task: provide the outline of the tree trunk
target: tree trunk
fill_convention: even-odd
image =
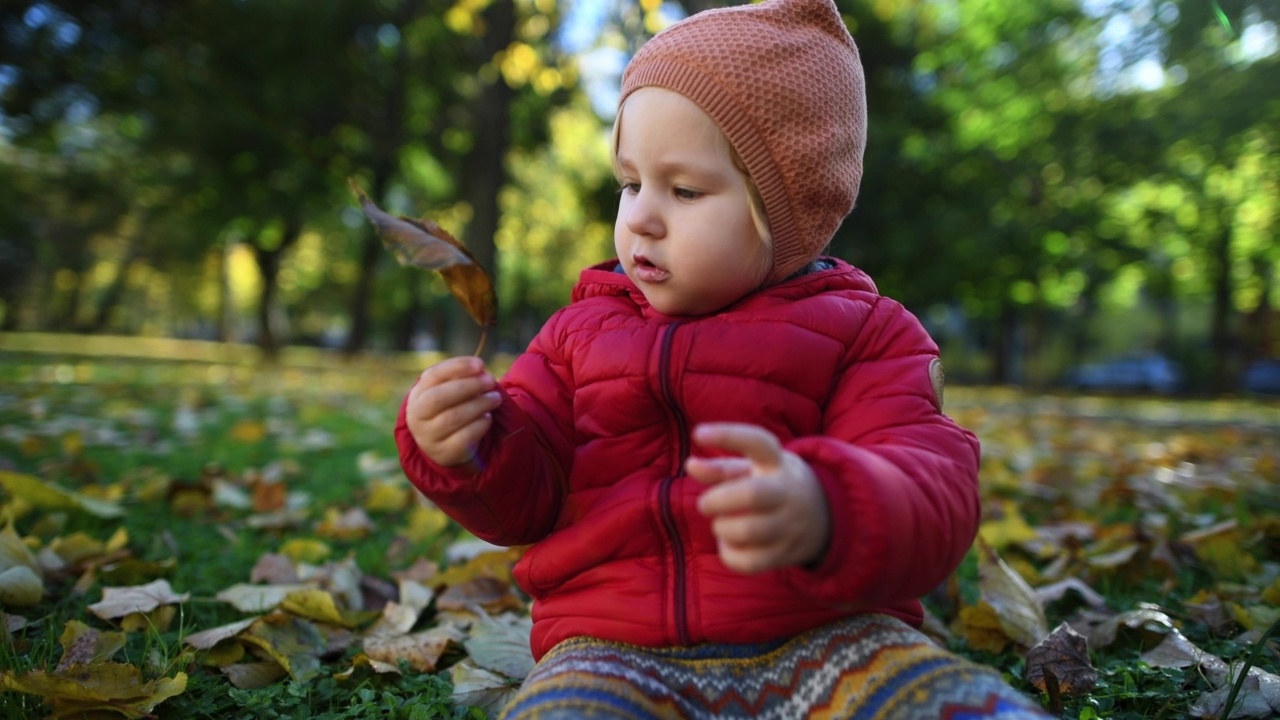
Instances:
[[[483,89],[476,102],[473,114],[476,130],[474,149],[467,165],[472,170],[465,179],[464,198],[473,209],[473,219],[465,228],[464,241],[479,265],[493,276],[496,272],[495,236],[499,218],[498,194],[506,179],[505,160],[509,142],[509,110],[513,93],[503,78],[499,77]],[[514,40],[515,9],[513,0],[501,0],[490,5],[485,12],[485,22],[488,29],[481,46],[482,62],[487,62]],[[456,318],[444,343],[445,352],[453,355],[474,353],[479,341],[480,329],[466,317],[460,307],[455,303],[450,306]],[[489,341],[486,351],[495,344]]]
[[[1016,352],[1015,344],[1015,335],[1017,323],[1016,312],[1011,302],[1005,300],[1002,305],[998,319],[995,337],[992,350],[992,381],[996,384],[1008,384],[1013,378],[1014,356]]]
[[[1234,363],[1234,345],[1230,329],[1233,287],[1231,275],[1231,230],[1229,226],[1223,226],[1212,247],[1213,259],[1213,298],[1210,345],[1213,356],[1211,389],[1217,393],[1225,392],[1228,388],[1230,373]]]
[[[112,317],[121,300],[127,287],[129,271],[136,261],[141,258],[143,249],[141,239],[142,232],[137,231],[130,238],[125,256],[122,260],[118,271],[97,305],[93,319],[85,329],[91,333],[100,334],[108,330]]]
[[[265,249],[255,243],[254,251],[261,277],[261,291],[257,310],[258,338],[257,344],[267,358],[272,359],[277,356],[283,340],[274,324],[273,318],[276,308],[276,300],[278,292],[278,278],[281,262],[285,251],[296,242],[301,231],[301,223],[291,218],[284,229],[279,246],[272,249]]]
[[[369,313],[369,305],[372,295],[377,266],[383,251],[381,241],[371,228],[366,231],[360,254],[360,270],[349,307],[351,326],[342,348],[343,355],[351,356],[364,348],[367,342],[371,324]]]

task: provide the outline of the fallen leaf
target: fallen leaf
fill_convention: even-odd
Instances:
[[[452,701],[459,706],[473,706],[482,708],[489,717],[498,717],[518,692],[521,683],[503,675],[478,666],[468,657],[448,670],[453,687]]]
[[[1280,709],[1280,676],[1253,667],[1244,679],[1231,707],[1229,715],[1224,716],[1228,720],[1243,718],[1273,718]],[[1189,708],[1190,716],[1198,718],[1223,718],[1227,699],[1230,694],[1232,682],[1227,682],[1217,689],[1203,694]]]
[[[383,636],[367,638],[364,643],[364,652],[371,659],[394,665],[401,661],[407,662],[414,670],[426,673],[435,672],[440,657],[452,646],[460,645],[463,639],[462,634],[455,628],[444,624],[418,633],[393,637]]]
[[[490,614],[498,614],[505,611],[522,611],[526,604],[516,593],[511,583],[487,576],[478,576],[447,588],[437,597],[437,609],[441,611],[474,611],[477,607]]]
[[[294,563],[291,559],[283,555],[274,553],[268,553],[261,556],[255,564],[250,574],[250,581],[255,583],[264,582],[275,584],[296,584],[299,580]]]
[[[220,591],[215,595],[216,599],[230,604],[242,612],[255,613],[268,612],[277,608],[290,593],[308,589],[310,585],[299,583],[268,585],[259,585],[240,583]]]
[[[55,671],[60,673],[72,665],[86,665],[108,661],[126,644],[126,634],[122,632],[101,632],[75,620],[67,621],[59,641],[63,649],[63,654]]]
[[[349,185],[355,193],[366,216],[373,224],[384,244],[402,265],[410,265],[439,272],[451,292],[475,322],[484,329],[496,322],[497,300],[492,281],[486,271],[478,265],[473,255],[455,238],[431,220],[392,216],[381,210],[360,188],[353,179],[349,179]]]
[[[258,618],[254,617],[231,623],[188,635],[183,639],[186,644],[197,650],[207,650],[212,648],[221,641],[232,638],[236,636],[252,625]]]
[[[239,663],[222,667],[220,670],[236,688],[245,690],[260,689],[273,684],[289,674],[278,662],[256,662],[254,663]]]
[[[1063,695],[1081,695],[1087,693],[1097,685],[1097,673],[1090,662],[1086,638],[1064,623],[1060,625],[1027,652],[1024,679],[1041,690],[1047,692],[1046,675],[1050,673],[1056,679],[1058,691]]]
[[[1004,633],[1017,644],[1028,648],[1035,645],[1048,634],[1047,620],[1036,593],[1025,580],[1008,566],[990,546],[979,537],[977,543],[979,550],[978,556],[979,588],[981,598],[992,608]]]
[[[330,592],[316,588],[306,588],[288,594],[280,604],[280,609],[301,617],[346,628],[354,628],[369,623],[378,616],[378,612],[355,611],[339,608],[338,603]]]
[[[156,705],[185,691],[187,682],[187,674],[179,672],[173,677],[143,682],[141,671],[133,665],[118,663],[96,663],[91,665],[73,665],[58,673],[32,671],[19,676],[0,672],[0,690],[8,690],[43,696],[54,705],[52,717],[71,717],[98,709],[109,709],[128,718],[147,718]]]
[[[295,682],[305,682],[321,672],[319,657],[326,649],[323,636],[311,622],[285,613],[276,612],[258,619],[238,637],[243,641],[258,646],[284,668]]]
[[[496,617],[483,614],[472,628],[471,633],[464,643],[467,652],[478,666],[495,671],[515,680],[523,680],[534,667],[535,662],[530,649],[531,620],[527,617],[506,614]]]
[[[126,587],[104,587],[102,601],[88,606],[89,610],[102,619],[112,619],[126,616],[132,613],[147,613],[163,605],[178,604],[188,601],[189,594],[174,594],[167,580],[158,580],[145,585]]]
[[[62,489],[54,483],[29,475],[0,470],[0,484],[12,495],[23,500],[33,506],[47,510],[78,510],[97,517],[109,519],[123,517],[124,511],[118,504]]]
[[[0,605],[16,607],[31,607],[40,603],[44,593],[44,586],[41,577],[32,569],[24,565],[19,565],[0,572]]]

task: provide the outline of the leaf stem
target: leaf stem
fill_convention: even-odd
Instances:
[[[480,357],[486,343],[488,327],[482,326],[480,332],[480,336],[478,345],[473,356]]]

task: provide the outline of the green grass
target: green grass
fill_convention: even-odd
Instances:
[[[29,474],[82,493],[124,485],[123,518],[105,519],[79,512],[28,512],[17,520],[18,531],[45,543],[80,532],[103,541],[122,526],[129,532],[129,548],[138,559],[171,566],[163,575],[177,591],[191,595],[168,630],[134,632],[114,660],[139,666],[146,677],[171,676],[180,669],[190,675],[186,691],[156,707],[159,718],[445,718],[483,715],[450,705],[450,685],[443,675],[380,676],[367,672],[341,682],[325,675],[306,683],[281,682],[259,690],[238,690],[214,670],[202,667],[181,640],[189,633],[242,619],[245,615],[213,597],[220,590],[246,581],[256,560],[293,537],[309,537],[326,507],[359,507],[368,481],[360,472],[358,459],[364,452],[394,458],[391,428],[401,395],[417,374],[391,363],[333,363],[326,367],[253,367],[190,361],[155,361],[18,353],[0,355],[0,469]],[[309,496],[307,521],[289,530],[255,529],[245,522],[246,515],[215,507],[180,514],[164,497],[141,499],[138,492],[157,477],[173,484],[195,484],[210,473],[236,478],[285,464],[288,486]],[[4,608],[31,623],[9,642],[0,642],[0,668],[18,672],[53,669],[62,655],[58,640],[68,619],[79,619],[106,631],[112,627],[88,613],[87,605],[100,599],[102,581],[81,595],[72,591],[72,577],[51,580],[46,600],[34,608]],[[402,549],[398,567],[386,555],[404,518],[384,513],[368,538],[329,541],[335,560],[351,556],[365,574],[383,578],[423,554],[438,556],[448,539]],[[0,695],[0,719],[41,717],[49,711],[39,696],[12,692]],[[184,435],[176,430],[189,417],[199,418],[199,430]],[[354,650],[330,661],[334,672],[349,666]],[[237,426],[262,428],[262,438],[235,434]]]
[[[137,559],[157,564],[176,591],[192,595],[168,629],[132,632],[116,660],[137,665],[148,679],[187,672],[187,690],[154,709],[157,718],[482,718],[480,710],[453,707],[445,674],[356,675],[345,681],[331,675],[349,667],[354,649],[324,659],[325,672],[307,682],[282,681],[257,690],[238,690],[182,643],[185,635],[241,619],[245,615],[213,597],[224,588],[247,581],[255,562],[293,538],[314,537],[326,509],[361,507],[371,481],[361,469],[361,456],[395,463],[391,430],[397,408],[425,358],[341,360],[309,352],[271,367],[212,348],[170,344],[148,349],[162,359],[95,348],[101,355],[40,352],[34,346],[0,351],[0,468],[33,475],[83,493],[121,491],[124,518],[103,519],[80,512],[27,512],[17,517],[17,531],[43,545],[79,532],[103,541],[122,526],[129,534],[128,548]],[[1175,617],[1189,640],[1226,660],[1276,671],[1276,653],[1209,633],[1185,606],[1198,591],[1211,590],[1235,599],[1241,607],[1263,607],[1261,579],[1280,577],[1280,529],[1269,535],[1265,520],[1280,522],[1276,447],[1280,447],[1280,405],[1258,400],[1185,401],[1028,396],[1009,390],[954,388],[947,393],[949,410],[983,437],[988,461],[984,474],[986,507],[1012,499],[1032,525],[1079,517],[1113,528],[1141,520],[1152,511],[1130,498],[1100,494],[1090,507],[1073,507],[1070,492],[1090,484],[1106,489],[1152,469],[1133,460],[1162,442],[1179,451],[1178,458],[1232,478],[1232,492],[1168,490],[1184,511],[1166,512],[1170,534],[1232,516],[1252,532],[1239,550],[1257,559],[1257,574],[1227,579],[1210,564],[1186,562],[1172,575],[1105,573],[1087,579],[1116,612],[1153,602]],[[1128,639],[1090,653],[1100,681],[1091,692],[1062,698],[1062,718],[1180,718],[1210,684],[1195,671],[1149,668],[1138,659],[1145,646]],[[105,631],[114,627],[87,612],[105,585],[139,584],[106,570],[81,594],[71,587],[77,576],[50,579],[45,600],[35,608],[5,608],[30,622],[0,647],[0,670],[52,670],[61,657],[60,637],[67,620],[80,620]],[[147,488],[193,486],[216,474],[237,480],[281,471],[289,488],[307,494],[305,522],[285,530],[260,529],[248,522],[251,512],[216,506],[183,512],[171,493],[149,493]],[[436,559],[461,532],[453,526],[437,537],[406,540],[407,511],[375,514],[371,535],[351,540],[328,539],[334,561],[350,556],[369,577],[386,578],[421,557]],[[1034,695],[1038,692],[1022,680],[1023,656],[1011,648],[999,653],[975,650],[958,637],[952,649],[1004,672],[1011,684]],[[39,695],[0,693],[0,720],[39,717],[49,712]],[[960,597],[969,604],[979,595],[973,554],[958,572]],[[1050,629],[1072,615],[1070,603],[1049,608]],[[1044,563],[1011,547],[1001,554],[1042,569]],[[949,621],[955,612],[931,600],[935,613]]]

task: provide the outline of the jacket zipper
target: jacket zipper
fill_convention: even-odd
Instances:
[[[676,421],[679,458],[674,473],[664,478],[660,488],[660,511],[662,522],[673,550],[675,567],[674,586],[674,604],[677,638],[681,647],[690,645],[686,600],[686,566],[685,550],[678,531],[673,504],[674,482],[684,475],[684,462],[690,452],[687,420],[676,402],[670,371],[671,348],[675,331],[681,323],[675,322],[665,330],[661,343],[659,362],[659,377],[662,394]]]

